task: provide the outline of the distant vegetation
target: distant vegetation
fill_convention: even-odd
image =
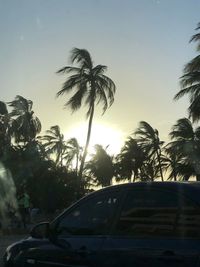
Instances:
[[[0,161],[11,173],[18,193],[24,186],[29,193],[33,205],[49,212],[61,209],[91,191],[97,186],[107,186],[116,182],[127,181],[131,182],[140,181],[153,181],[160,180],[187,181],[193,179],[200,181],[200,127],[195,127],[193,123],[200,120],[200,32],[192,37],[191,41],[196,42],[198,55],[185,66],[181,80],[181,89],[175,96],[176,100],[189,94],[188,118],[181,118],[173,125],[169,134],[169,142],[160,139],[158,130],[145,121],[140,121],[138,127],[132,135],[128,136],[118,155],[109,155],[104,147],[96,143],[95,152],[88,161],[86,157],[92,129],[92,124],[96,104],[101,103],[103,107],[103,112],[114,103],[115,86],[114,82],[104,74],[106,66],[101,65],[93,66],[91,56],[87,50],[74,48],[71,53],[71,60],[72,66],[63,67],[57,73],[68,74],[67,79],[57,96],[63,95],[74,90],[74,95],[65,103],[73,111],[79,110],[83,104],[87,106],[88,130],[86,143],[85,147],[81,147],[76,137],[66,140],[58,125],[53,125],[44,135],[40,135],[42,126],[40,120],[33,111],[33,102],[19,95],[12,101],[7,103],[0,101]],[[200,23],[196,29],[200,30]]]

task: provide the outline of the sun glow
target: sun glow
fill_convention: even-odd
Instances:
[[[94,152],[94,145],[97,144],[102,145],[104,149],[105,148],[107,147],[107,152],[111,155],[115,155],[120,152],[121,147],[123,144],[123,135],[121,131],[119,129],[102,124],[98,124],[94,123],[92,127],[91,136],[88,152],[88,154],[90,154]],[[78,141],[81,146],[84,146],[85,144],[87,132],[87,124],[78,124],[73,127],[73,128],[66,132],[65,137],[67,139],[74,137],[77,138]]]

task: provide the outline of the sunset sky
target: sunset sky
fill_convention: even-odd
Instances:
[[[0,51],[0,65],[1,101],[12,101],[17,94],[33,101],[33,110],[42,122],[43,132],[53,125],[59,125],[66,138],[72,137],[85,138],[87,126],[84,107],[72,115],[70,110],[62,108],[69,97],[65,96],[56,99],[56,93],[61,89],[62,83],[67,77],[55,74],[58,69],[69,64],[69,57],[72,47],[85,48],[91,53],[94,63],[108,66],[107,75],[115,82],[117,89],[113,106],[102,117],[100,108],[96,109],[94,121],[93,142],[105,145],[110,143],[113,153],[121,145],[125,138],[135,130],[141,120],[146,121],[159,130],[161,139],[167,140],[170,129],[177,119],[187,116],[188,101],[187,97],[176,102],[172,100],[179,88],[179,80],[184,64],[195,56],[195,44],[189,44],[189,40],[194,33],[195,28],[200,19],[200,0],[195,0],[0,0],[0,30],[1,34]]]

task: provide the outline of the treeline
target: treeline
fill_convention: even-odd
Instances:
[[[84,103],[87,107],[88,131],[85,147],[81,147],[75,138],[66,140],[58,125],[52,126],[44,135],[40,135],[41,131],[41,123],[33,110],[33,102],[18,95],[13,101],[6,103],[0,100],[0,160],[11,173],[18,193],[24,186],[30,195],[33,206],[37,207],[50,212],[58,208],[62,208],[86,194],[98,186],[107,186],[120,181],[141,181],[172,180],[177,181],[200,180],[200,127],[193,126],[200,119],[200,55],[191,60],[185,67],[181,79],[181,90],[176,94],[175,100],[185,95],[189,95],[190,103],[188,110],[189,118],[181,118],[173,125],[169,134],[169,142],[160,139],[158,130],[145,121],[141,121],[133,134],[128,137],[118,155],[109,155],[104,147],[98,144],[95,147],[95,153],[87,160],[87,149],[89,144],[95,107],[100,102],[103,106],[103,113],[112,105],[116,88],[114,82],[104,74],[107,66],[101,65],[94,66],[88,50],[75,48],[71,53],[72,66],[67,66],[60,69],[57,73],[68,74],[67,79],[57,96],[65,95],[74,90],[76,91],[65,104],[73,111],[78,110]],[[200,52],[200,34],[196,33],[191,40],[197,42],[197,52]],[[200,23],[196,29],[200,29]]]

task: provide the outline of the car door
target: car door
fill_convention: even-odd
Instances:
[[[76,266],[80,267],[93,266],[102,266],[103,258],[101,252],[103,241],[110,228],[111,222],[119,202],[120,195],[120,191],[116,190],[108,190],[104,193],[94,194],[82,200],[55,220],[51,226],[56,233],[56,237],[54,241],[36,249],[37,251],[36,256],[36,266]]]
[[[149,186],[145,186],[125,191],[126,196],[114,228],[110,236],[105,241],[103,246],[105,255],[107,255],[107,266],[132,266],[136,267],[141,266],[158,266],[162,267],[169,266],[178,267],[195,266],[197,262],[200,252],[200,227],[199,208],[193,202],[188,199],[184,198],[183,194],[175,193],[159,189],[154,189]]]

